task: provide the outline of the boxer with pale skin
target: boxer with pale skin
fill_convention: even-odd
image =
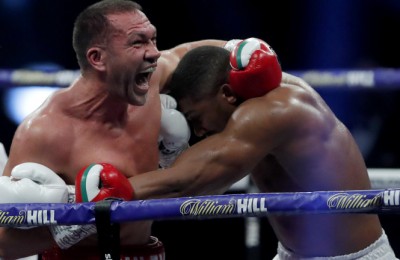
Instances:
[[[85,37],[74,43],[83,75],[68,88],[57,92],[40,108],[25,120],[18,129],[12,144],[10,158],[5,168],[5,176],[28,176],[26,169],[20,174],[14,166],[27,161],[33,161],[47,166],[59,174],[67,184],[79,183],[87,164],[106,162],[114,166],[98,164],[86,172],[98,176],[104,186],[98,190],[99,181],[91,183],[92,187],[78,185],[77,194],[83,189],[92,190],[94,195],[86,200],[100,200],[110,196],[111,187],[122,181],[126,187],[128,177],[133,189],[126,188],[116,196],[126,199],[140,199],[223,193],[235,182],[250,173],[261,192],[288,192],[321,190],[370,189],[370,185],[365,164],[354,140],[344,125],[339,121],[317,93],[303,81],[285,73],[281,74],[272,58],[259,59],[260,51],[250,52],[250,62],[242,69],[231,71],[229,64],[229,53],[221,48],[202,49],[206,59],[200,62],[199,49],[186,56],[180,64],[170,84],[182,110],[199,136],[209,136],[184,152],[171,167],[158,170],[159,158],[158,142],[162,140],[164,147],[176,142],[160,135],[160,128],[179,130],[187,128],[176,112],[168,111],[175,107],[170,100],[162,105],[167,114],[161,111],[159,90],[169,82],[171,74],[184,54],[195,47],[206,44],[224,46],[224,41],[204,41],[181,45],[169,51],[159,52],[155,44],[155,29],[141,11],[123,6],[117,11],[107,13],[105,25],[112,25],[108,34],[98,35],[89,43]],[[320,215],[270,216],[270,222],[280,242],[276,259],[290,259],[339,256],[333,259],[396,259],[376,215]],[[58,238],[69,234],[49,232],[47,228],[25,230],[0,228],[0,257],[16,258],[48,250]],[[129,245],[150,246],[151,221],[124,224],[121,231],[122,247]],[[72,241],[60,255],[46,255],[47,259],[72,258],[81,259],[98,254],[92,237],[81,241]],[[273,84],[264,76],[271,67],[281,82]],[[161,124],[164,114],[180,121],[164,128]],[[146,258],[164,253],[158,249],[147,253]],[[261,85],[253,76],[260,71]],[[258,88],[265,88],[267,93],[260,96]],[[30,167],[31,172],[40,171],[36,166]],[[124,256],[134,256],[131,250]],[[189,139],[184,129],[181,134]],[[261,48],[267,44],[258,42]],[[253,75],[250,81],[245,75]],[[205,71],[205,76],[196,72]],[[64,184],[56,180],[59,187]],[[189,86],[194,88],[186,92]]]
[[[134,189],[135,198],[142,199],[217,194],[223,193],[234,183],[250,173],[252,179],[261,192],[291,192],[345,190],[365,190],[371,188],[366,166],[356,143],[348,129],[334,114],[317,92],[301,79],[285,73],[281,74],[277,66],[278,62],[268,50],[261,56],[261,46],[267,44],[256,39],[250,39],[240,47],[234,48],[231,53],[221,47],[200,47],[187,53],[174,72],[171,82],[171,95],[175,97],[181,110],[191,125],[195,134],[205,139],[193,145],[181,154],[170,168],[133,177],[129,179]],[[268,219],[279,241],[277,259],[333,259],[337,260],[354,259],[396,259],[377,215],[367,214],[353,214],[331,215],[306,214],[302,215],[269,215]],[[242,57],[238,50],[245,52],[244,44],[250,44],[259,41],[257,49],[249,50],[246,57]],[[235,66],[238,60],[246,65],[241,69],[231,69],[230,63]],[[266,73],[271,73],[271,68],[278,76],[265,77]],[[280,83],[270,83],[281,75],[282,79]],[[265,94],[257,92],[261,88]]]
[[[47,170],[43,174],[41,166],[33,164],[14,167],[26,162],[34,162],[49,168],[58,174],[66,184],[75,184],[76,177],[82,168],[94,162],[110,163],[121,171],[127,177],[158,169],[160,163],[166,167],[171,160],[171,152],[180,151],[187,147],[190,133],[187,124],[182,115],[175,110],[168,98],[160,100],[160,92],[169,80],[171,74],[184,54],[189,50],[202,45],[210,45],[223,46],[227,41],[213,40],[205,40],[182,44],[169,50],[159,51],[156,44],[157,34],[156,30],[136,2],[116,0],[106,0],[97,3],[89,7],[79,15],[75,23],[73,37],[73,44],[81,71],[81,76],[67,88],[57,91],[39,108],[25,119],[18,128],[13,139],[8,160],[4,170],[3,185],[9,185],[8,176],[33,179],[38,176],[42,179],[49,176]],[[0,227],[0,258],[18,258],[47,251],[41,259],[84,259],[99,256],[95,234],[85,240],[82,236],[77,241],[70,240],[80,232],[78,228],[71,230],[50,230],[46,227],[27,229],[20,229]],[[145,259],[164,254],[163,246],[157,239],[151,236],[152,221],[124,223],[121,227],[121,251],[123,257],[144,257]],[[90,197],[98,201],[109,196],[131,199],[131,191],[114,194],[103,190],[125,177],[121,175],[106,175],[107,167],[95,167],[96,173],[101,178],[103,189],[93,191],[101,195]],[[45,194],[47,186],[41,186],[44,196],[31,201],[11,196],[5,201],[14,202],[49,202]],[[149,249],[145,255],[135,255],[135,246]],[[183,136],[177,143],[170,131],[181,131]],[[159,149],[159,141],[168,152],[165,159]],[[65,250],[49,250],[56,244]],[[60,194],[60,202],[66,202],[64,194]],[[58,186],[65,185],[57,179]],[[18,186],[12,183],[11,189]]]

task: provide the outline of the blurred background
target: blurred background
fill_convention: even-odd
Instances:
[[[365,70],[381,68],[386,69],[400,69],[399,53],[400,1],[396,0],[328,0],[324,1],[312,0],[295,1],[225,0],[170,1],[138,0],[148,17],[157,28],[159,49],[167,49],[183,42],[209,38],[224,39],[258,37],[269,43],[277,53],[284,71],[355,69]],[[65,0],[0,0],[0,69],[20,69],[25,68],[51,70],[78,70],[71,42],[73,22],[80,11],[96,0],[69,1]],[[359,145],[369,168],[400,168],[399,116],[400,84],[389,87],[352,88],[344,87],[315,87],[337,115],[349,128]],[[156,222],[153,231],[167,244],[167,259],[252,259],[244,241],[247,224],[245,219]],[[15,129],[24,116],[41,103],[47,95],[57,88],[52,87],[27,89],[0,82],[0,140],[8,152]],[[260,219],[261,232],[259,239],[263,244],[254,255],[263,259],[270,259],[276,253],[276,241],[267,221]],[[383,215],[381,219],[398,256],[400,256],[399,220],[392,215]]]

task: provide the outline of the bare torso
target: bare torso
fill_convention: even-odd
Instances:
[[[21,163],[30,161],[43,164],[59,174],[69,184],[74,184],[75,177],[81,168],[91,163],[98,162],[107,162],[112,164],[128,177],[147,175],[142,173],[158,170],[158,140],[160,128],[161,111],[160,98],[159,94],[167,84],[173,71],[184,54],[189,50],[199,46],[206,45],[222,46],[227,42],[213,39],[185,43],[168,50],[162,51],[162,55],[158,58],[156,71],[152,73],[147,94],[147,100],[143,106],[131,106],[126,104],[127,100],[108,99],[118,90],[109,91],[110,86],[102,77],[86,78],[80,77],[71,87],[61,90],[47,101],[36,111],[29,116],[18,128],[14,136],[10,151],[10,156],[4,170],[4,175],[10,175],[13,167]],[[51,247],[54,243],[48,227],[24,230],[0,228],[0,255],[15,258],[38,253]],[[121,245],[141,245],[149,242],[152,221],[141,221],[121,224]],[[79,259],[79,251],[86,250],[79,246],[93,245],[93,253],[97,255],[97,243],[94,236],[67,250],[71,253],[69,259]],[[25,247],[15,250],[14,243],[24,243]],[[113,86],[125,93],[120,83]],[[158,52],[152,52],[153,58],[157,58]],[[121,110],[121,105],[120,101],[125,108]],[[148,63],[145,69],[149,70]]]
[[[288,105],[298,101],[313,116],[305,119],[307,127],[298,132],[298,136],[291,136],[270,152],[252,171],[252,177],[261,192],[291,192],[331,190],[354,190],[371,189],[365,164],[356,144],[349,132],[335,117],[319,96],[310,87],[287,86],[278,89],[265,97],[271,109],[275,109],[271,99],[279,100],[284,104],[280,109],[286,109],[285,103]],[[309,256],[329,256],[354,252],[363,249],[379,238],[381,231],[381,227],[377,216],[360,214],[326,215],[303,214],[299,215],[284,216],[270,215],[269,220],[278,238],[284,246],[300,255]]]
[[[179,156],[171,168],[165,169],[163,173],[156,171],[143,176],[139,175],[130,179],[131,183],[136,189],[139,198],[175,197],[223,193],[234,183],[250,173],[261,192],[287,192],[349,190],[370,189],[370,183],[366,167],[361,154],[349,131],[335,116],[319,95],[308,84],[294,76],[284,73],[281,85],[264,96],[247,100],[235,108],[223,130],[208,137],[193,145]],[[269,220],[278,238],[284,246],[300,255],[307,256],[330,256],[347,254],[361,250],[377,240],[382,232],[378,216],[357,214],[345,215],[270,215]],[[214,102],[225,104],[218,97],[194,102],[189,99],[181,100],[181,108],[184,113],[193,112],[193,103],[197,109],[197,118],[202,119]],[[225,113],[220,113],[219,118],[223,118]]]
[[[73,89],[68,88],[58,92],[48,100],[46,104],[21,125],[16,133],[14,141],[21,144],[36,140],[45,140],[39,152],[24,151],[25,155],[35,154],[35,158],[28,158],[21,155],[24,161],[29,160],[44,164],[56,172],[69,184],[74,184],[76,176],[80,169],[89,164],[99,162],[107,162],[113,165],[128,177],[158,169],[158,139],[160,124],[160,106],[159,91],[157,87],[152,87],[149,91],[146,104],[142,106],[127,106],[127,112],[123,119],[112,122],[104,122],[91,118],[82,117],[82,111],[78,108],[79,113],[75,113],[75,109],[71,105],[76,94]],[[125,223],[121,225],[121,245],[147,244],[151,231],[151,221]],[[96,236],[92,236],[69,250],[79,254],[79,245],[90,245],[97,246]],[[94,254],[97,254],[97,248],[93,246]],[[23,149],[24,145],[14,145]],[[19,159],[15,156],[14,161]],[[15,165],[20,162],[15,161]]]

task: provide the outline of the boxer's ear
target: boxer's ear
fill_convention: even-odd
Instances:
[[[92,47],[87,50],[86,55],[88,62],[93,68],[100,71],[104,71],[105,69],[105,62],[107,57],[106,53],[102,48],[98,47]]]
[[[225,83],[220,88],[220,95],[223,99],[227,100],[227,102],[231,104],[235,104],[237,101],[237,97],[236,95],[229,84]]]

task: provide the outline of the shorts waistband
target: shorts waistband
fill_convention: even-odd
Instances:
[[[165,260],[165,249],[163,244],[157,237],[151,236],[148,243],[145,245],[120,246],[120,260]],[[93,246],[87,247],[80,247],[78,252],[76,251],[62,250],[57,247],[55,247],[42,253],[40,259],[45,260],[66,260],[73,259],[92,260],[96,260],[100,259],[98,247]]]
[[[388,260],[399,259],[395,257],[394,252],[389,243],[388,238],[383,229],[382,234],[377,240],[367,247],[357,252],[345,255],[334,256],[326,257],[302,257],[295,254],[287,249],[279,242],[278,245],[278,254],[275,260],[336,260],[352,260],[356,259],[363,260],[369,260],[373,259]]]

